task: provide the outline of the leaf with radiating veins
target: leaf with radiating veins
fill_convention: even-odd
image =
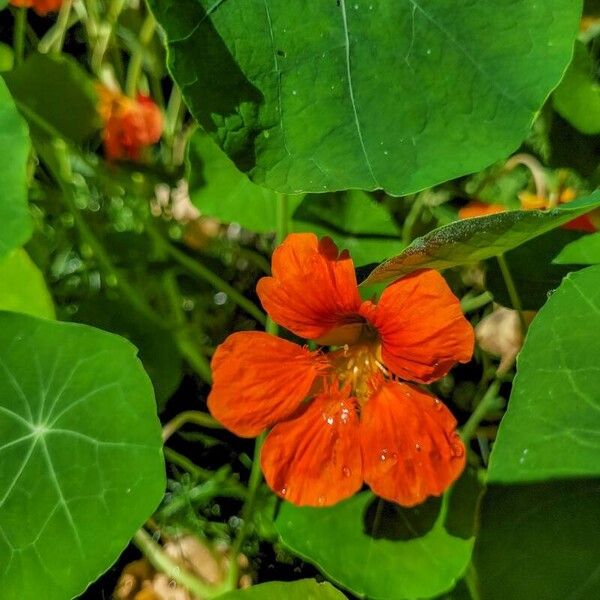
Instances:
[[[165,482],[161,435],[151,384],[136,356],[136,349],[123,338],[87,326],[49,321],[13,313],[0,312],[0,566],[0,596],[22,600],[64,600],[79,594],[118,557],[136,531],[151,514],[162,498]]]

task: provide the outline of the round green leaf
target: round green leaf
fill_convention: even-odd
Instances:
[[[588,480],[564,481],[532,485],[506,486],[492,486],[485,495],[482,504],[479,531],[474,551],[474,564],[476,569],[480,600],[590,600],[600,597],[600,579],[598,575],[598,557],[600,553],[600,512],[597,507],[600,493],[600,479]]]
[[[220,597],[223,600],[272,600],[276,599],[285,600],[342,600],[346,597],[327,582],[322,583],[318,583],[314,580],[308,579],[292,582],[271,582],[258,585],[242,590],[230,592]]]
[[[31,236],[33,225],[28,211],[27,198],[27,164],[30,147],[27,126],[19,114],[2,78],[0,78],[0,158],[0,192],[0,259],[11,250],[22,245]]]
[[[387,503],[382,511],[372,493],[364,492],[335,506],[326,508],[301,508],[284,502],[276,521],[276,526],[284,544],[294,553],[315,564],[331,579],[356,594],[376,600],[397,600],[430,597],[451,589],[467,566],[471,556],[472,540],[449,535],[444,527],[445,510],[440,510],[440,500],[435,499],[414,509],[406,509]]]
[[[517,371],[507,412],[501,423],[491,456],[488,475],[491,482],[515,482],[536,481],[559,477],[600,476],[600,370],[598,363],[600,346],[600,266],[594,266],[568,275],[534,319],[517,362]]]
[[[536,114],[568,65],[581,11],[580,0],[477,0],[403,0],[346,0],[330,1],[248,0],[233,2],[206,0],[150,0],[150,5],[167,35],[170,69],[192,113],[236,162],[256,182],[285,193],[382,188],[394,195],[403,195],[482,168],[507,155],[526,137]]]
[[[122,338],[86,326],[48,321],[0,311],[0,526],[0,588],[5,598],[63,600],[78,594],[116,559],[134,533],[153,511],[161,499],[165,483],[161,436],[150,382],[136,357],[136,349]]]
[[[533,210],[528,211],[518,210],[457,221],[438,228],[415,240],[398,255],[386,261],[374,269],[363,283],[369,284],[397,278],[422,268],[443,269],[469,263],[473,263],[502,254],[542,234],[585,214],[600,205],[600,192],[587,196],[547,211]]]
[[[2,284],[0,288],[0,310],[19,312],[50,319],[55,317],[53,302],[42,274],[27,254],[23,249],[16,249],[0,260],[0,280]]]

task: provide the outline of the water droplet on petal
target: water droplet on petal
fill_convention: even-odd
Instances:
[[[442,410],[442,403],[439,399],[435,398],[434,401],[434,409],[438,411]]]
[[[342,472],[343,476],[347,478],[351,476],[351,470],[349,467],[345,466],[342,468]]]
[[[332,416],[328,416],[330,417],[327,417],[326,421],[328,425],[333,425],[334,423],[334,418]]]
[[[417,452],[421,452],[422,448],[421,444],[418,441],[415,446],[415,448]]]
[[[453,439],[451,442],[452,455],[456,458],[461,458],[464,454],[464,446],[460,437],[459,433],[453,433]]]
[[[280,491],[280,494],[283,496],[285,496],[287,492],[287,487],[284,486]]]
[[[325,500],[324,496],[319,496],[317,500],[318,505],[322,506],[324,504]]]

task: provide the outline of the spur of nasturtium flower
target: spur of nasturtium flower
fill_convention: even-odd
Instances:
[[[292,234],[273,252],[272,277],[261,278],[256,290],[264,308],[274,321],[304,339],[313,340],[320,349],[314,350],[262,332],[241,332],[231,335],[218,347],[212,361],[214,384],[207,403],[212,414],[227,428],[242,437],[252,437],[271,427],[261,451],[261,466],[267,483],[278,495],[297,505],[328,506],[352,495],[366,482],[377,495],[405,506],[417,505],[431,495],[440,495],[461,473],[465,464],[465,448],[456,430],[456,421],[444,404],[421,387],[445,375],[455,363],[471,360],[475,333],[461,311],[459,303],[440,274],[432,270],[420,270],[388,285],[377,302],[360,300],[353,263],[347,251],[340,252],[330,238],[317,239],[314,234]]]

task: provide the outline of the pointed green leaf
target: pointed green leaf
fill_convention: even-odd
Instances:
[[[600,205],[600,191],[547,211],[528,211],[518,210],[457,221],[436,229],[429,233],[415,240],[397,256],[386,261],[373,270],[364,283],[368,284],[397,278],[421,268],[443,269],[469,263],[474,263],[494,256],[498,256],[540,235],[592,210]]]
[[[554,259],[553,263],[560,265],[591,265],[600,263],[600,233],[594,233],[582,237],[567,244]]]
[[[242,590],[230,592],[222,596],[220,596],[221,600],[272,600],[276,599],[285,600],[342,600],[346,597],[327,582],[318,583],[314,580],[308,579],[292,582],[271,582],[258,585]]]
[[[390,503],[382,503],[370,493],[364,492],[334,506],[325,508],[306,508],[283,503],[276,521],[276,526],[284,544],[294,553],[315,564],[331,579],[359,596],[366,596],[374,600],[398,600],[430,597],[451,589],[466,568],[471,556],[472,539],[462,539],[449,534],[444,527],[444,509],[440,510],[440,499],[434,499],[414,509],[405,509]]]
[[[0,310],[19,312],[50,319],[55,317],[53,302],[41,272],[23,249],[16,249],[0,260]]]
[[[405,1],[375,0],[242,0],[150,0],[150,4],[167,37],[170,70],[194,116],[236,162],[256,182],[285,193],[382,188],[394,195],[403,195],[487,166],[513,151],[527,135],[534,118],[568,64],[581,10],[580,0],[502,0]]]
[[[559,477],[600,476],[600,367],[598,361],[600,354],[600,266],[594,266],[568,275],[533,320],[517,362],[517,371],[507,412],[501,423],[491,455],[488,476],[491,482],[515,482],[536,481]]]
[[[11,250],[25,243],[32,233],[33,228],[27,205],[27,163],[30,149],[30,145],[27,127],[17,110],[3,80],[0,77],[0,155],[2,159],[0,163],[0,259]]]
[[[43,320],[0,311],[0,521],[0,588],[5,598],[63,600],[78,594],[116,559],[135,532],[151,514],[161,499],[165,485],[161,436],[151,385],[136,356],[136,349],[122,338],[85,326]]]

